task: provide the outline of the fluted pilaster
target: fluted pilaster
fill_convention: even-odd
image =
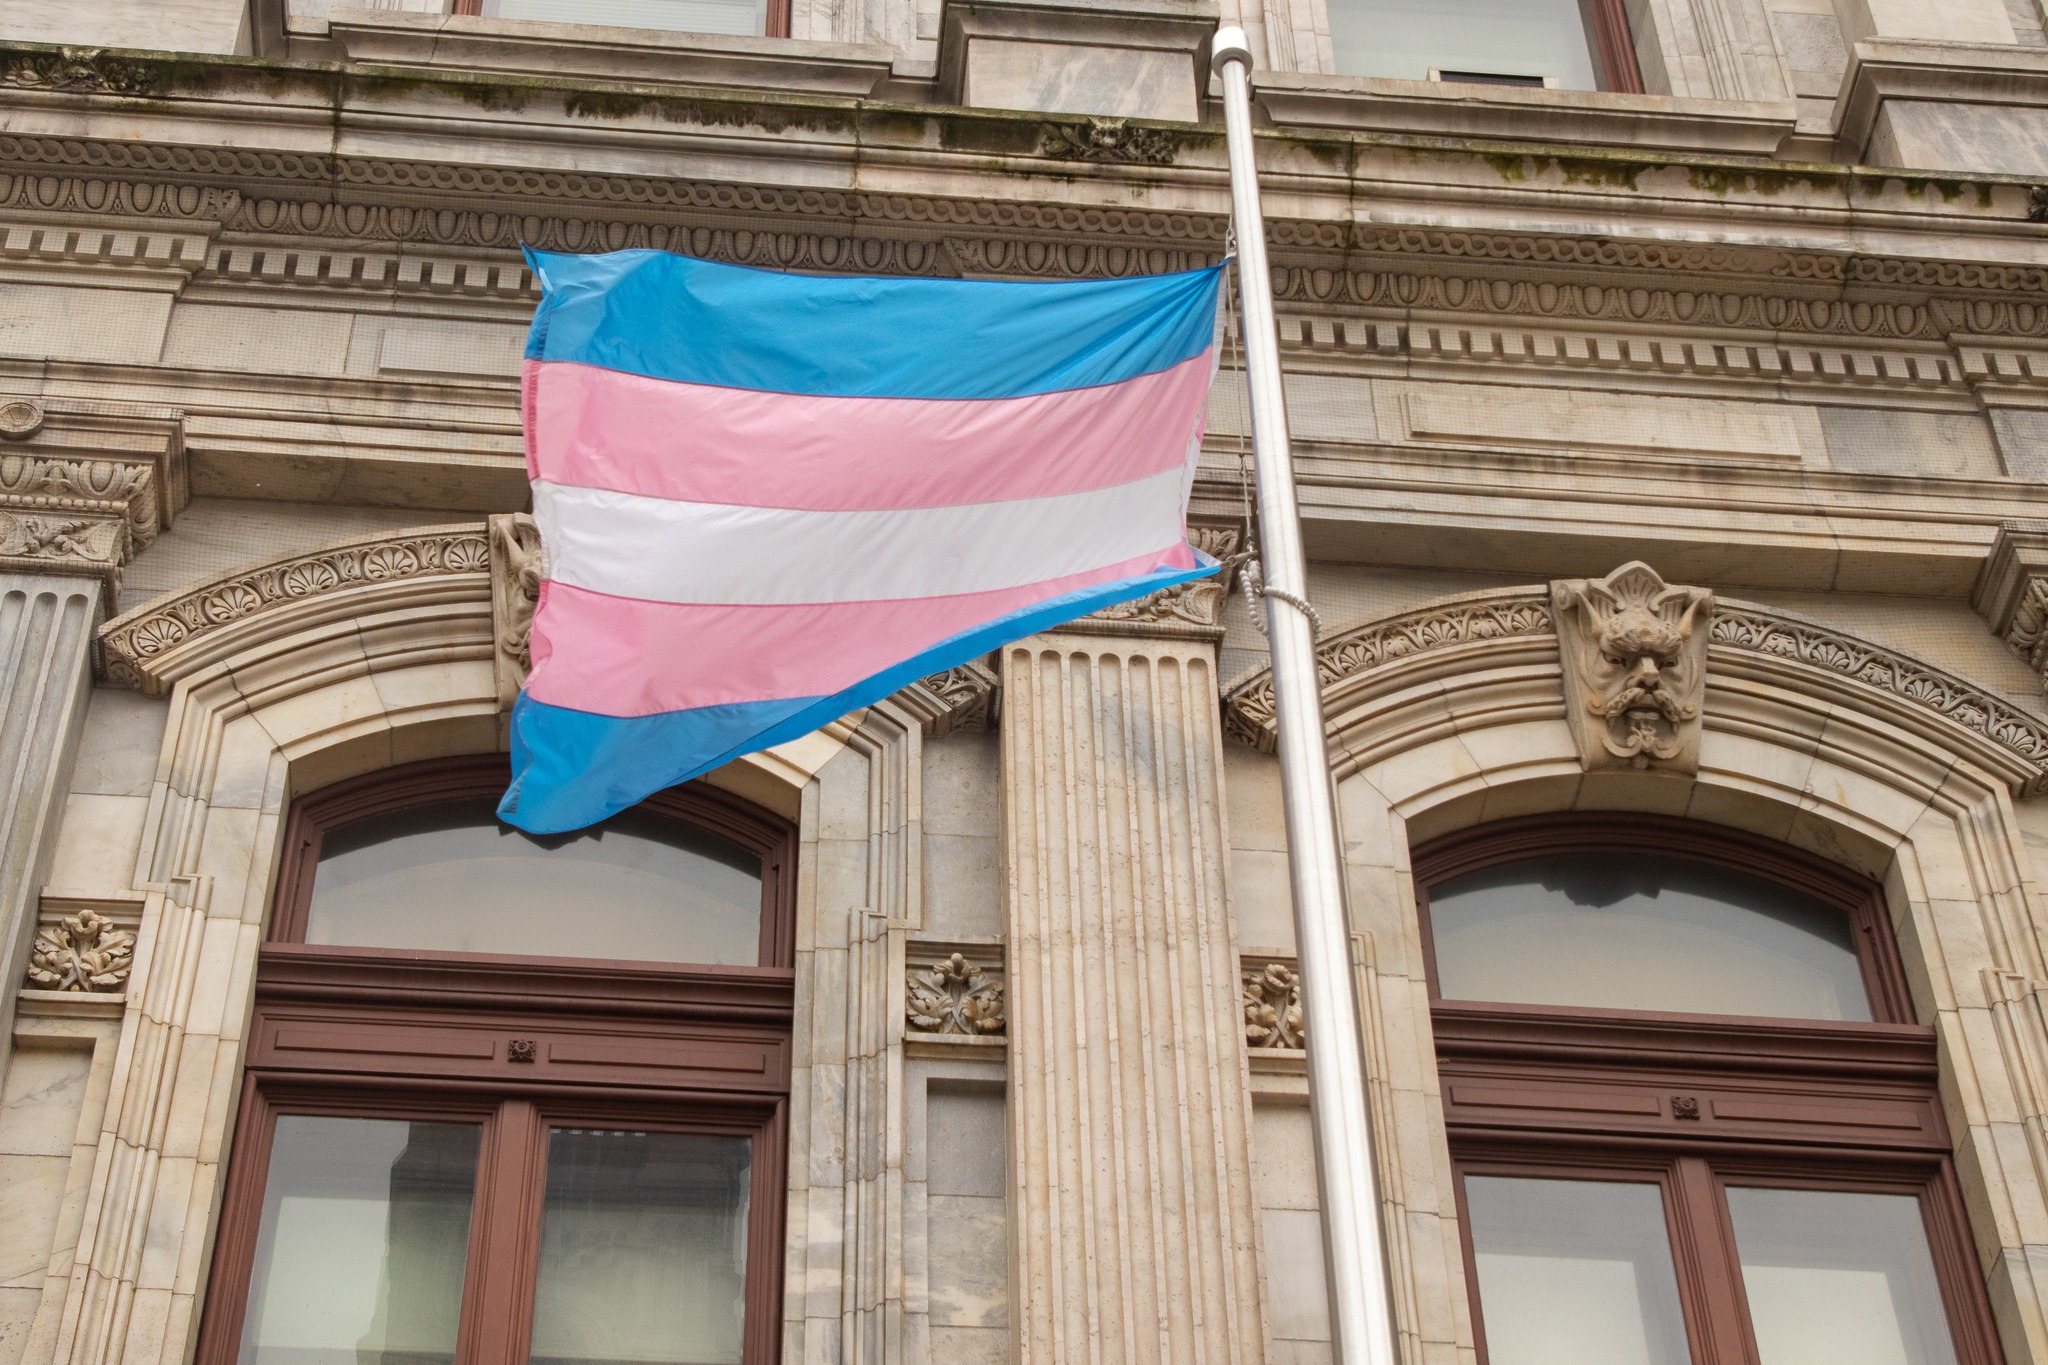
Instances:
[[[1248,1108],[1225,889],[1219,721],[1213,645],[1201,640],[1058,635],[1033,637],[1002,651],[1002,733],[1008,887],[1014,1313],[1021,1365],[1220,1365],[1261,1360],[1263,1342],[1248,1159]]]
[[[11,1018],[33,938],[37,896],[52,847],[91,684],[89,649],[103,586],[98,578],[0,573],[0,1019]]]

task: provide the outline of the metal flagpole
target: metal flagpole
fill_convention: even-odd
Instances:
[[[1213,37],[1212,62],[1223,89],[1257,492],[1281,773],[1321,1199],[1335,1361],[1342,1365],[1398,1365],[1377,1186],[1333,796],[1323,726],[1313,620],[1308,604],[1297,498],[1285,412],[1250,111],[1250,50],[1243,29],[1227,25]]]

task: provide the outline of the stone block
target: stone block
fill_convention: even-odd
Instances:
[[[163,700],[141,696],[122,687],[104,686],[93,688],[71,780],[72,791],[102,795],[146,796],[153,779],[168,712]]]
[[[1269,1330],[1274,1339],[1314,1342],[1329,1341],[1329,1311],[1320,1215],[1316,1210],[1267,1208],[1260,1211],[1264,1282],[1266,1287]]]
[[[999,800],[1000,786],[1000,752],[994,734],[956,733],[944,739],[922,745],[924,828],[926,835],[938,834],[996,836],[1001,832]]]
[[[109,0],[84,7],[65,0],[17,0],[0,10],[0,40],[223,54],[247,53],[250,49],[247,0]]]
[[[1815,410],[1801,406],[1579,390],[1543,389],[1471,384],[1384,385],[1399,396],[1399,429],[1390,435],[1419,445],[1522,449],[1560,453],[1621,453],[1654,457],[1796,466],[1823,463],[1827,448]]]
[[[1000,1328],[1007,1324],[1009,1227],[1002,1198],[935,1194],[928,1197],[929,1225],[930,1316],[933,1326]]]
[[[1001,935],[1005,924],[1000,840],[996,838],[928,834],[922,840],[924,861],[924,933],[945,937]]]
[[[170,294],[147,291],[74,288],[35,284],[0,284],[0,356],[30,359],[149,364],[158,360],[172,304]]]
[[[68,1157],[72,1152],[87,1091],[92,1058],[90,1045],[18,1042],[6,1068],[4,1089],[0,1089],[0,1155]]]
[[[1008,1180],[1004,1102],[1001,1093],[960,1090],[932,1086],[926,1094],[926,1183],[931,1196],[967,1196],[1002,1199],[1007,1196]]]
[[[1972,413],[1937,413],[1894,410],[1821,407],[1818,412],[1831,461],[1838,468],[1857,472],[1901,476],[1995,479],[2005,476],[1998,450],[1982,416]]]
[[[163,347],[163,359],[166,364],[278,374],[335,375],[343,373],[355,320],[350,313],[251,307],[181,304],[171,314]]]
[[[976,107],[1130,118],[1191,121],[1198,117],[1202,93],[1207,87],[1207,44],[1218,18],[1212,0],[1109,0],[1097,5],[1065,0],[947,0],[941,18],[938,76],[942,99]],[[1085,156],[1091,133],[1075,130],[1075,155]]]
[[[1870,39],[1922,39],[1956,43],[2011,44],[2018,42],[2003,0],[1835,0],[1843,35],[1852,42]]]
[[[0,1155],[0,1288],[40,1288],[43,1283],[65,1189],[69,1164],[68,1156]]]

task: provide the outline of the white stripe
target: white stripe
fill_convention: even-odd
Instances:
[[[541,482],[534,483],[534,512],[547,553],[550,578],[592,591],[644,600],[709,604],[773,604],[872,601],[950,595],[1017,587],[1113,564],[1183,543],[1183,507],[1189,472],[1178,467],[1122,485],[1080,493],[986,504],[908,510],[814,511],[695,503]]]

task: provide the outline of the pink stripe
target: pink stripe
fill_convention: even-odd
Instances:
[[[1106,386],[1008,399],[947,400],[786,395],[660,380],[568,362],[527,361],[524,378],[530,473],[534,479],[677,500],[807,510],[887,510],[991,503],[1117,486],[1185,463],[1212,367],[1207,352],[1167,370]]]
[[[1193,568],[1193,555],[1184,546],[1040,584],[983,593],[872,602],[747,606],[658,603],[603,595],[557,582],[544,582],[532,632],[533,669],[526,691],[542,702],[615,716],[635,716],[709,705],[832,694],[963,631],[1061,594],[1163,568]]]

